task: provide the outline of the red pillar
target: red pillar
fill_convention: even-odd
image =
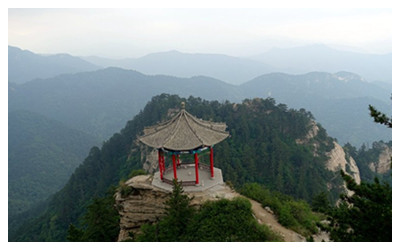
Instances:
[[[176,161],[176,157],[173,153],[172,157],[173,165],[174,178],[177,180],[177,176]]]
[[[178,153],[177,158],[177,164],[179,167],[180,163],[180,155]]]
[[[163,180],[163,166],[162,153],[160,149],[158,152],[159,170],[160,168],[160,179]]]
[[[162,168],[162,172],[165,173],[165,161],[164,154],[165,153],[161,152],[161,160]]]
[[[214,176],[214,168],[213,153],[213,147],[210,147],[210,166],[211,178],[215,177]]]
[[[195,158],[195,168],[196,180],[196,184],[199,184],[199,179],[198,164],[198,155],[196,152],[194,156]]]

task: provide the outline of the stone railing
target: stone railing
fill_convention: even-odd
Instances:
[[[171,172],[173,172],[173,167],[169,167],[165,169],[164,176],[162,181],[171,185],[173,185],[173,179],[169,179],[165,177],[165,174]],[[190,168],[195,168],[195,164],[193,163],[183,163],[178,165],[177,166],[177,170],[185,168],[185,169]],[[179,181],[182,185],[183,186],[195,186],[197,182],[193,181]],[[202,163],[199,163],[199,170],[205,170],[209,172],[210,172],[210,166],[206,164]]]

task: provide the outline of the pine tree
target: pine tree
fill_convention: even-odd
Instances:
[[[333,210],[331,221],[331,238],[336,241],[341,241],[388,242],[392,241],[392,192],[391,188],[387,183],[381,184],[376,177],[374,183],[362,183],[358,186],[353,179],[342,171],[341,173],[346,183],[347,188],[355,193],[352,195],[342,195],[340,206]]]

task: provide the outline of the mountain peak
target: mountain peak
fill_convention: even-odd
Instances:
[[[349,72],[345,71],[341,71],[334,74],[332,75],[335,77],[340,80],[348,82],[349,81],[356,80],[361,81],[365,81],[362,77],[354,73]]]

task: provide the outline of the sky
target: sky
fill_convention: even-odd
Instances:
[[[349,9],[337,8],[215,8],[148,8],[112,9],[50,9],[36,8],[32,9],[8,8],[8,44],[42,54],[66,53],[77,56],[98,56],[112,58],[140,57],[150,53],[173,50],[189,53],[214,53],[245,57],[266,52],[273,47],[283,48],[316,44],[324,44],[335,48],[377,54],[390,53],[392,49],[392,10],[380,8],[353,8]]]

